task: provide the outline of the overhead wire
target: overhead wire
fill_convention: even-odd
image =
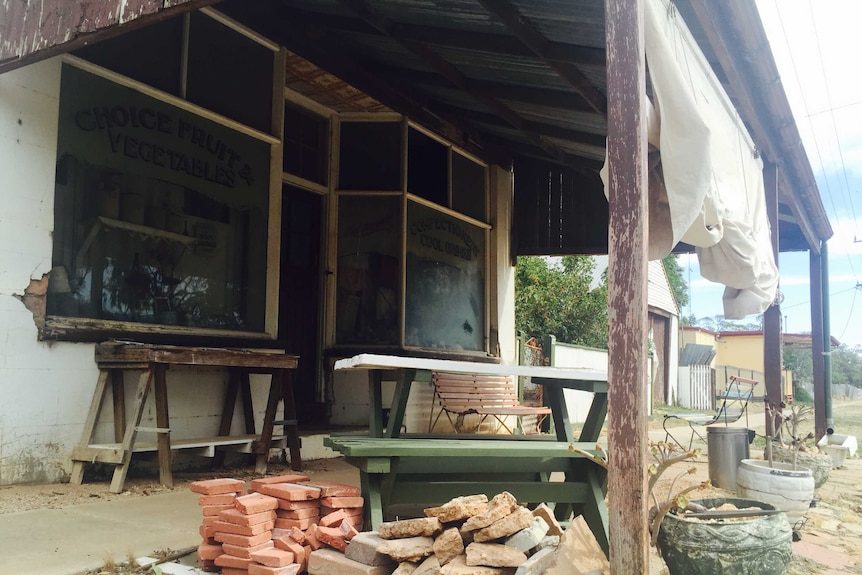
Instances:
[[[817,157],[822,178],[836,221],[840,219],[834,196],[829,181],[814,125],[808,112],[809,107],[805,92],[801,81],[789,38],[777,0],[773,0],[774,10],[777,15],[787,54],[790,59],[791,66],[803,107],[803,113],[811,128],[814,150]],[[815,28],[815,39],[821,63],[821,71],[824,75],[824,84],[826,84],[825,73],[822,66],[823,62],[819,39],[816,33],[816,24]],[[855,278],[857,276],[849,252],[847,255],[849,266]],[[837,130],[834,125],[834,112],[831,117],[837,139]],[[842,154],[842,168],[846,182],[846,171],[844,167]],[[854,209],[854,226],[857,224]],[[809,8],[811,11],[811,5],[809,0]],[[851,210],[852,208],[852,197],[851,199]]]
[[[833,132],[838,149],[839,157],[848,201],[853,218],[854,226],[858,226],[858,222],[850,189],[841,141],[838,134],[837,125],[830,86],[827,77],[826,79],[825,64],[822,52],[820,38],[813,8],[810,0],[809,0],[808,5],[811,18],[818,58],[820,62],[820,69],[827,98]],[[854,230],[858,237],[858,227]]]

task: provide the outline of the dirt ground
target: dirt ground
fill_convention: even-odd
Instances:
[[[856,458],[847,460],[842,468],[832,470],[829,480],[815,494],[816,506],[811,508],[800,531],[801,540],[793,544],[794,557],[788,575],[835,575],[862,574],[862,547],[858,544],[862,536],[862,461],[858,453]],[[144,477],[130,477],[122,494],[113,494],[108,491],[109,481],[91,481],[79,486],[66,483],[43,485],[20,485],[0,487],[0,514],[43,508],[61,508],[95,501],[134,497],[143,497],[170,491],[159,484],[157,474]],[[833,405],[836,432],[862,438],[862,401],[834,401]],[[254,478],[253,466],[238,466],[216,471],[174,473],[175,489],[186,489],[191,481],[227,476],[245,479]],[[676,464],[681,469],[694,465],[696,474],[684,477],[683,482],[695,484],[708,479],[708,463],[705,458],[692,463]],[[709,486],[690,493],[689,499],[731,495],[731,492]],[[652,549],[650,575],[666,575],[667,571],[660,557]],[[323,470],[333,466],[332,460],[304,461],[304,470]],[[751,426],[762,433],[763,414],[754,409],[751,415]],[[289,465],[270,463],[268,474],[290,473]],[[557,571],[562,575],[578,575],[587,571],[576,570]],[[762,452],[752,447],[752,458],[762,457]],[[654,417],[651,429],[660,428],[660,419]],[[668,472],[665,477],[673,477],[674,473]]]

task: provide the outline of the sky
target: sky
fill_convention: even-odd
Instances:
[[[862,75],[857,61],[862,53],[862,34],[858,28],[862,18],[862,3],[858,0],[756,0],[783,85],[813,170],[834,235],[829,241],[829,284],[831,334],[844,344],[862,346]],[[810,332],[809,263],[808,251],[779,254],[780,289],[784,297],[781,307],[786,333]],[[681,314],[705,317],[723,314],[722,301],[723,286],[709,282],[700,276],[696,256],[682,256],[679,261],[690,287],[690,303],[681,310]],[[756,316],[750,316],[741,323],[756,323]]]

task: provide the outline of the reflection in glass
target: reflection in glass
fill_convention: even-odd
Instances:
[[[47,304],[50,315],[249,331],[264,331],[268,194],[270,145],[66,64],[62,75],[55,203],[54,258]]]
[[[405,345],[426,348],[484,351],[485,315],[484,308],[485,230],[415,202],[409,202],[407,218],[406,303]]]
[[[396,196],[343,196],[339,197],[338,218],[338,247],[336,340],[338,344],[392,345],[398,343],[400,269],[399,265],[400,243],[400,213],[401,198]]]

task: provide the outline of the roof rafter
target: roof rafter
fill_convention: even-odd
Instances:
[[[338,2],[355,13],[361,18],[385,35],[395,40],[421,58],[456,87],[464,91],[533,141],[555,160],[562,161],[565,157],[564,152],[551,142],[525,127],[525,120],[505,104],[492,96],[474,91],[470,87],[468,78],[452,64],[426,45],[413,39],[399,36],[395,23],[369,5],[366,0],[338,0]]]
[[[391,22],[393,35],[406,38],[410,38],[423,43],[451,48],[503,54],[512,56],[535,57],[535,53],[527,47],[518,39],[508,35],[473,31],[469,32],[443,27]],[[557,42],[549,42],[547,50],[549,59],[553,61],[578,65],[605,66],[606,56],[604,49],[581,45]],[[366,21],[335,15],[322,15],[301,10],[296,12],[304,20],[321,28],[326,28],[348,33],[364,34],[381,32]]]
[[[586,76],[573,65],[554,61],[551,55],[551,41],[542,35],[540,31],[507,0],[478,0],[492,15],[496,17],[526,46],[542,59],[561,77],[571,84],[574,88],[596,112],[607,117],[607,104],[606,97],[597,90]]]

